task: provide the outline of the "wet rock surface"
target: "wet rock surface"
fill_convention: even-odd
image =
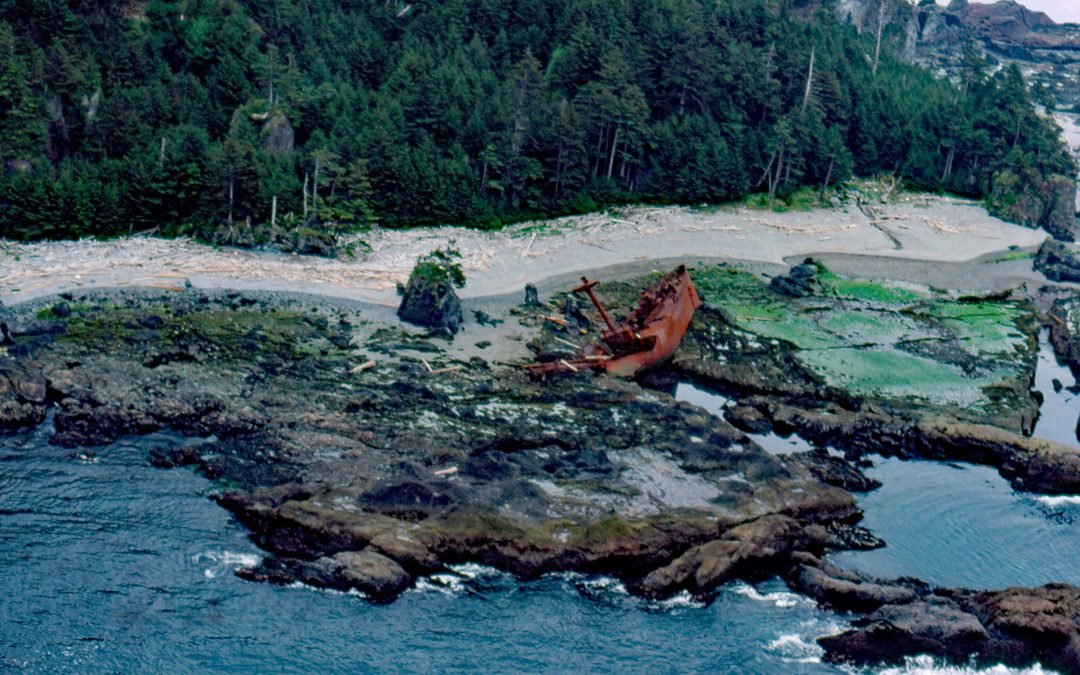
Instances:
[[[903,657],[918,654],[930,654],[961,663],[973,658],[980,664],[1002,663],[1021,666],[1036,662],[1066,672],[1078,672],[1080,664],[1080,589],[1065,585],[1051,584],[1038,588],[983,592],[959,591],[938,589],[918,594],[918,598],[904,603],[887,603],[855,622],[854,628],[839,635],[819,639],[829,660],[859,664],[901,661]]]
[[[224,486],[216,497],[271,555],[242,577],[357,591],[376,601],[389,601],[420,578],[461,562],[480,562],[528,578],[558,570],[611,574],[639,594],[660,599],[682,591],[707,599],[726,581],[781,575],[793,588],[828,606],[867,614],[851,632],[822,642],[831,659],[871,663],[926,651],[957,659],[973,652],[1017,664],[1038,660],[1074,667],[1076,592],[1068,586],[987,594],[932,588],[914,579],[877,580],[842,570],[827,562],[829,550],[880,546],[882,542],[856,525],[860,515],[850,492],[875,489],[859,468],[858,457],[869,452],[994,464],[1018,486],[1046,492],[1080,491],[1080,467],[1074,450],[1023,436],[1025,421],[1037,405],[1029,396],[1034,319],[1021,307],[978,299],[928,307],[926,299],[877,287],[851,287],[816,266],[811,294],[777,300],[767,283],[755,279],[751,294],[725,294],[731,284],[703,283],[706,302],[668,373],[737,395],[726,420],[637,383],[583,374],[535,380],[519,369],[482,360],[453,361],[425,340],[366,325],[365,310],[279,297],[190,291],[166,295],[87,295],[67,299],[62,333],[15,336],[0,366],[0,407],[7,429],[37,422],[51,404],[56,427],[53,442],[64,446],[103,445],[125,435],[169,428],[204,440],[151,450],[148,461],[163,468],[192,465]],[[835,379],[814,351],[847,350],[934,361],[957,371],[956,389],[908,395]],[[596,320],[588,308],[573,308],[571,327],[544,319],[552,310],[543,305],[501,317],[563,340],[587,340]],[[821,450],[789,456],[769,455],[739,430],[797,432],[816,446],[844,450],[845,459]],[[838,308],[873,318],[854,327],[819,321]],[[5,321],[53,320],[54,309],[19,307]],[[724,269],[722,280],[745,290],[746,278]],[[793,308],[796,333],[777,333]],[[850,293],[869,293],[849,307]],[[654,373],[656,387],[673,380]]]
[[[166,296],[82,297],[71,303],[66,334],[34,351],[38,385],[25,393],[43,411],[46,398],[54,403],[55,443],[66,446],[105,445],[124,435],[168,428],[206,440],[152,451],[147,460],[160,467],[191,466],[233,488],[217,498],[252,530],[257,542],[275,555],[246,576],[271,581],[302,581],[335,588],[354,588],[374,598],[388,599],[421,576],[462,560],[486,563],[527,577],[567,568],[609,573],[634,581],[713,540],[738,541],[778,565],[803,539],[803,525],[845,522],[859,517],[850,494],[816,479],[805,466],[768,455],[721,419],[630,382],[589,377],[534,381],[519,369],[492,366],[480,359],[449,364],[437,351],[428,356],[436,365],[386,349],[372,353],[357,342],[363,313],[242,295],[189,293]],[[739,534],[772,516],[790,524],[769,536]],[[654,595],[671,594],[685,586],[681,578],[668,586],[651,584]],[[713,578],[752,573],[753,564]],[[697,590],[704,593],[720,582],[702,581]],[[13,361],[8,372],[21,372],[23,361]],[[375,367],[357,368],[371,358]]]
[[[1068,364],[1074,374],[1080,373],[1080,297],[1074,296],[1056,299],[1053,303],[1049,312],[1050,320],[1049,325],[1051,342],[1058,357]]]

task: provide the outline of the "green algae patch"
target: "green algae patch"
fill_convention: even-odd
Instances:
[[[968,374],[960,367],[893,348],[885,347],[865,347],[813,352],[807,352],[798,358],[812,370],[824,374],[829,384],[856,396],[889,399],[908,399],[919,403],[973,407],[986,406],[992,399],[984,389],[1015,373],[993,370],[980,374]]]
[[[775,349],[788,350],[792,359],[840,395],[922,406],[962,407],[977,416],[1009,415],[1010,406],[1022,408],[1035,363],[1037,322],[1030,306],[1001,299],[957,299],[909,286],[838,276],[819,264],[806,296],[796,297],[778,292],[763,278],[730,264],[691,271],[706,303],[718,310],[736,328],[753,334]],[[738,363],[740,355],[712,349],[706,357],[729,364]]]
[[[965,349],[973,354],[1006,354],[1025,351],[1030,348],[1031,330],[1024,331],[1024,324],[1030,321],[1031,313],[1014,303],[981,301],[977,302],[959,302],[935,304],[918,309],[932,319],[938,321],[957,337],[965,342]]]
[[[265,308],[253,305],[233,308],[184,302],[178,306],[161,303],[132,301],[127,303],[81,308],[66,319],[66,331],[56,339],[99,353],[127,353],[133,350],[145,356],[144,362],[152,368],[164,363],[204,360],[210,358],[220,361],[259,363],[272,369],[293,367],[299,364],[319,362],[327,368],[339,365],[346,355],[350,336],[346,329],[319,316],[287,308]]]
[[[819,270],[817,277],[823,288],[823,294],[854,300],[860,300],[877,304],[901,305],[918,302],[926,298],[927,294],[918,292],[898,285],[879,282],[847,278],[836,275],[819,263],[817,266]]]

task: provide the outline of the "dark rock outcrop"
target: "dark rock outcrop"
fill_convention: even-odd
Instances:
[[[918,600],[901,604],[886,604],[855,622],[854,628],[839,635],[819,639],[828,660],[860,664],[897,662],[907,655],[930,654],[963,663],[973,658],[980,663],[1002,663],[1015,666],[1027,666],[1036,663],[1066,672],[1080,672],[1080,588],[1056,583],[1038,588],[983,592],[939,590],[923,594]]]
[[[775,277],[771,280],[770,285],[772,289],[782,294],[794,297],[806,297],[814,294],[820,288],[820,282],[816,279],[819,271],[812,259],[807,258],[803,263],[793,266],[788,274]]]
[[[1056,299],[1053,303],[1049,312],[1050,340],[1056,354],[1059,358],[1069,365],[1074,374],[1080,374],[1080,297],[1075,296]]]
[[[793,556],[793,563],[784,573],[785,580],[796,590],[826,606],[844,610],[866,612],[875,610],[885,605],[895,605],[913,602],[918,596],[914,590],[904,585],[867,579],[855,573],[843,570],[808,553],[802,552]]]
[[[776,573],[780,567],[786,566],[788,554],[807,543],[807,538],[801,526],[793,519],[783,516],[768,516],[728,530],[721,538],[692,548],[665,566],[653,571],[634,585],[636,591],[649,597],[662,597],[684,589],[698,596],[703,596],[733,578],[763,579]]]
[[[18,362],[0,358],[0,430],[10,431],[25,429],[40,423],[45,418],[47,389],[45,379],[41,371],[31,363],[23,361]]]
[[[844,458],[831,455],[823,447],[809,452],[797,453],[791,456],[792,461],[798,462],[806,466],[814,476],[823,482],[853,492],[866,492],[881,487],[881,482],[867,477],[858,466]]]
[[[278,111],[269,116],[263,124],[260,133],[260,147],[269,154],[274,155],[286,154],[293,151],[295,143],[295,132],[287,117]]]
[[[989,639],[986,629],[975,616],[963,610],[951,599],[934,596],[928,599],[901,605],[886,605],[857,621],[857,628],[836,636],[825,637],[819,640],[831,660],[863,664],[900,662],[906,655],[927,654],[963,662],[984,648]]]
[[[320,588],[330,588],[344,591],[356,589],[375,602],[386,602],[392,600],[413,583],[413,577],[391,559],[368,548],[358,551],[346,551],[309,561],[305,560],[272,558],[265,560],[257,567],[238,569],[238,576],[254,581],[288,584],[297,581]]]
[[[457,333],[463,323],[463,314],[460,301],[452,284],[446,279],[434,278],[424,275],[412,274],[406,286],[397,315],[403,320],[417,325],[442,331],[452,337]]]
[[[990,193],[987,198],[987,207],[990,214],[1007,221],[1030,227],[1042,227],[1055,238],[1064,241],[1074,241],[1076,233],[1076,181],[1065,176],[1053,175],[1042,178],[1026,175],[1020,176],[1006,168],[994,177]]]
[[[1048,238],[1040,247],[1033,261],[1034,268],[1053,281],[1080,282],[1080,257],[1067,244]]]

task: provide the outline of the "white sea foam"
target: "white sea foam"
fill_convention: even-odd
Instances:
[[[463,563],[465,564],[453,565],[448,567],[457,575],[462,578],[471,580],[480,577],[488,577],[501,575],[505,573],[491,567],[475,563]]]
[[[983,668],[971,666],[950,665],[928,655],[921,655],[913,657],[907,657],[903,665],[885,668],[875,671],[876,675],[1049,675],[1055,671],[1045,670],[1039,664],[1029,668],[1013,668],[1000,664]],[[860,671],[851,670],[852,673]]]
[[[580,581],[580,585],[594,592],[608,592],[620,595],[628,595],[628,592],[624,584],[619,580],[612,577],[601,576]]]
[[[357,597],[365,599],[369,597],[363,592],[353,588],[343,591],[335,589],[319,587],[306,584],[300,581],[295,581],[286,585],[286,588],[311,591],[332,595]]]
[[[433,575],[429,578],[421,578],[417,579],[415,586],[407,592],[424,593],[436,593],[451,597],[460,595],[464,592],[465,587],[460,578],[450,575]]]
[[[813,640],[796,633],[786,633],[780,635],[775,639],[767,644],[766,648],[782,657],[786,661],[798,663],[820,663],[824,650]]]
[[[1080,495],[1061,495],[1053,496],[1046,495],[1036,497],[1034,500],[1051,509],[1059,509],[1070,506],[1080,506]]]
[[[684,590],[667,599],[656,601],[650,603],[653,607],[665,610],[671,610],[689,608],[697,609],[705,607],[706,603],[696,599],[687,591]]]
[[[811,606],[815,603],[808,598],[789,592],[780,591],[762,594],[751,585],[744,582],[739,582],[731,585],[731,590],[736,593],[757,601],[770,603],[777,607],[784,608],[799,606]]]
[[[191,561],[197,565],[210,565],[202,572],[207,579],[212,579],[227,571],[234,571],[240,568],[257,566],[261,561],[261,557],[255,554],[239,553],[228,551],[209,551],[193,555]]]

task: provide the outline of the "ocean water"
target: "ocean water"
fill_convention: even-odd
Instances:
[[[862,524],[887,542],[885,549],[834,553],[831,558],[836,564],[880,577],[914,576],[939,586],[996,589],[1012,586],[1036,586],[1055,581],[1080,585],[1080,497],[1037,495],[1015,491],[992,467],[874,457],[875,466],[865,472],[883,483],[882,487],[858,497],[865,516]]]

